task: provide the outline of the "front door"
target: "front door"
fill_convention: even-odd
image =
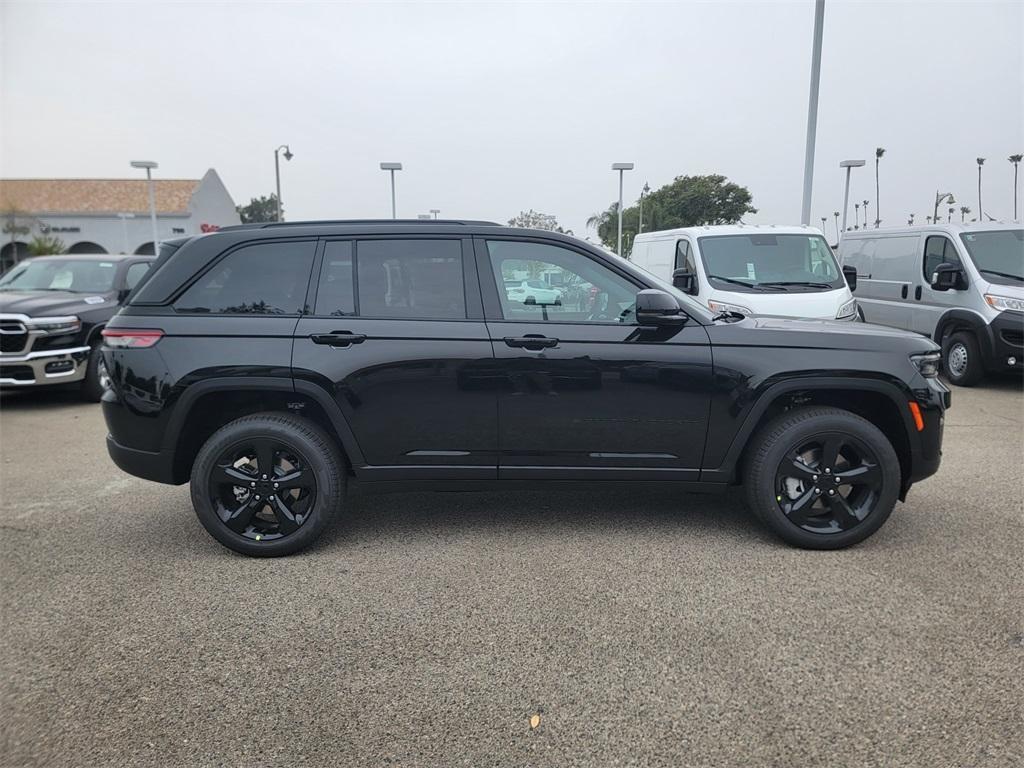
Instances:
[[[693,321],[675,330],[644,329],[636,324],[633,309],[636,291],[644,287],[625,272],[587,252],[540,239],[479,238],[476,248],[497,379],[500,462],[500,478],[578,478],[581,469],[597,479],[698,479],[705,440],[712,375],[711,349],[705,328]],[[542,281],[552,289],[532,295],[515,290],[524,281]]]
[[[454,237],[421,237],[332,240],[322,243],[317,282],[309,301],[309,313],[299,320],[293,351],[293,369],[296,380],[313,382],[332,393],[354,434],[364,458],[359,475],[365,479],[413,479],[420,477],[459,479],[492,479],[496,477],[497,423],[494,391],[480,384],[491,371],[492,351],[482,313],[471,240]]]
[[[963,267],[961,258],[952,240],[944,235],[936,234],[925,237],[923,259],[920,260],[921,270],[918,276],[919,284],[914,290],[915,301],[913,330],[929,336],[933,336],[940,318],[951,308],[962,306],[965,287],[959,290],[937,291],[931,287],[931,278],[937,266],[942,263],[951,263]]]

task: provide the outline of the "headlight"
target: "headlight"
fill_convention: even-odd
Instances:
[[[1008,310],[1024,312],[1024,300],[1010,297],[989,294],[985,294],[984,298],[991,307],[1002,310]]]
[[[938,376],[940,365],[940,352],[932,352],[930,353],[919,354],[910,356],[910,360],[922,375],[927,378],[934,378]]]
[[[741,305],[730,304],[713,300],[708,300],[708,307],[712,312],[716,312],[730,311],[735,312],[749,316],[753,314],[751,310]]]
[[[847,319],[856,315],[858,307],[856,299],[852,299],[840,307],[836,315],[836,319]]]
[[[81,320],[76,316],[67,316],[63,317],[45,317],[31,318],[26,322],[26,326],[31,330],[37,330],[47,334],[54,334],[71,333],[79,331],[81,327]]]

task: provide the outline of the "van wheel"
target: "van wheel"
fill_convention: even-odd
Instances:
[[[973,386],[980,382],[984,375],[982,356],[978,342],[974,334],[966,331],[958,331],[945,339],[942,346],[942,356],[944,369],[951,383],[966,387]]]
[[[191,498],[199,520],[211,535],[229,549],[251,556],[263,557],[288,555],[299,551],[317,539],[342,503],[345,483],[344,464],[335,442],[320,428],[307,420],[284,414],[270,412],[247,416],[231,422],[215,432],[199,450],[191,475]]]
[[[844,410],[828,407],[806,407],[785,412],[762,428],[753,439],[744,481],[748,504],[757,517],[786,542],[802,548],[825,550],[845,548],[865,540],[882,526],[894,508],[900,488],[901,470],[894,448],[884,434],[867,420]]]

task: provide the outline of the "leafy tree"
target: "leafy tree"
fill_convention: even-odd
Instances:
[[[509,220],[509,226],[523,228],[543,230],[566,234],[573,234],[568,230],[564,230],[558,223],[554,215],[537,212],[532,209],[528,211],[522,211],[515,217]]]
[[[745,214],[758,212],[751,204],[752,196],[747,188],[728,181],[724,175],[713,174],[701,176],[678,176],[670,183],[644,196],[644,231],[651,231],[709,224],[727,224],[739,222]],[[616,201],[605,211],[595,214],[588,219],[588,226],[596,229],[603,244],[610,248],[615,248],[618,225],[618,205]],[[623,243],[631,243],[639,229],[639,204],[623,209]]]
[[[59,237],[48,235],[39,235],[34,237],[27,245],[28,253],[33,256],[65,254],[67,250],[65,243]]]
[[[277,201],[276,194],[273,193],[268,196],[263,196],[251,199],[250,203],[244,206],[237,206],[236,209],[241,219],[241,223],[254,223],[273,222],[277,220]]]

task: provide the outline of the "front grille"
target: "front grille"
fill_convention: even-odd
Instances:
[[[34,376],[33,369],[27,365],[0,365],[0,379],[12,379],[20,381],[34,381]]]
[[[1000,332],[1002,339],[1008,344],[1013,346],[1024,347],[1024,331],[1013,329],[1002,329]]]
[[[23,351],[27,345],[28,335],[26,327],[20,320],[8,318],[0,319],[0,352],[7,353],[15,353]]]

